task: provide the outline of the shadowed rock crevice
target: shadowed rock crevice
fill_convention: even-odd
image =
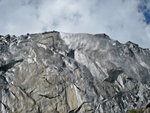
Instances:
[[[67,54],[67,56],[74,59],[74,50],[71,49]]]
[[[123,73],[123,70],[119,69],[110,69],[112,70],[108,70],[107,72],[109,76],[109,77],[104,80],[109,82],[113,83],[116,79],[117,81],[118,76]]]
[[[3,73],[7,72],[7,70],[12,68],[16,63],[23,62],[23,59],[19,59],[21,60],[13,60],[7,64],[0,66],[0,71],[4,72]]]

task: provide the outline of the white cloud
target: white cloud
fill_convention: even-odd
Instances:
[[[75,32],[98,33],[104,33],[108,34],[112,38],[118,40],[122,42],[125,42],[129,40],[139,44],[140,46],[145,47],[150,47],[150,25],[147,25],[143,20],[145,19],[142,13],[138,11],[138,4],[143,3],[139,0],[88,0],[35,0],[0,0],[0,34],[17,34],[15,35],[30,33],[39,32],[55,30],[66,32]]]

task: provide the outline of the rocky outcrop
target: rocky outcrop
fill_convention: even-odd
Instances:
[[[150,113],[150,103],[145,106],[145,107],[134,109],[129,110],[127,113]]]
[[[18,37],[9,35],[5,36],[0,36],[0,84],[1,112],[4,113],[124,113],[133,108],[138,108],[147,104],[150,99],[150,51],[147,49],[141,49],[138,45],[128,41],[126,44],[122,44],[117,41],[111,39],[105,34],[98,34],[94,35],[88,34],[70,34],[53,31],[44,33],[23,35]]]

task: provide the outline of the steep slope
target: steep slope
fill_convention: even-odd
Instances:
[[[147,49],[141,49],[138,45],[131,42],[124,44],[119,43],[118,41],[112,40],[105,34],[98,34],[94,35],[88,34],[76,34],[60,33],[53,31],[55,32],[50,32],[35,34],[28,34],[17,37],[8,35],[0,37],[0,76],[1,112],[4,113],[125,113],[128,109],[141,107],[147,104],[150,99],[150,51]]]

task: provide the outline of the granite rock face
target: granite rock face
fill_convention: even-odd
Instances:
[[[147,49],[142,49],[136,44],[129,42],[122,44],[117,41],[110,39],[106,34],[98,34],[94,35],[88,34],[70,34],[53,31],[44,33],[23,35],[18,37],[9,35],[5,36],[0,36],[0,83],[1,113],[125,113],[129,109],[144,106],[149,102],[150,98],[150,51]]]

